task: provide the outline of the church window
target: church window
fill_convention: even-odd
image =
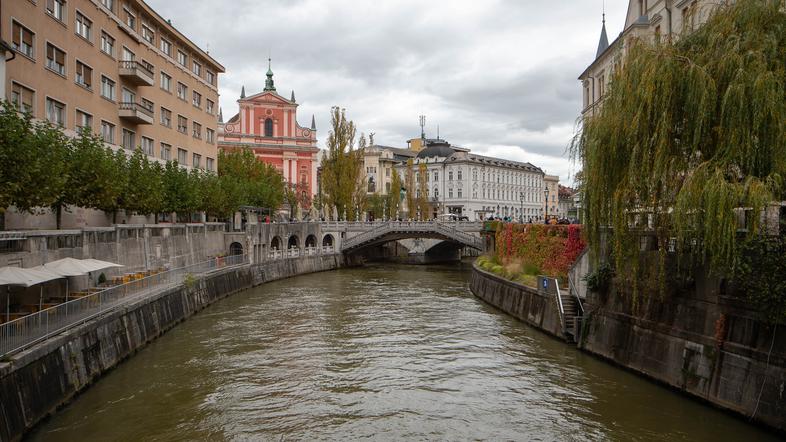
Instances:
[[[264,127],[264,132],[266,137],[273,137],[273,121],[270,117],[265,120]]]

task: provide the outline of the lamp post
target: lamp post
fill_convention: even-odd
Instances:
[[[524,224],[523,223],[523,211],[524,193],[522,192],[520,192],[520,204],[521,202],[520,211],[520,215],[519,217],[520,223]]]
[[[548,201],[549,191],[548,186],[544,189],[545,201],[545,221],[547,225],[548,223]]]

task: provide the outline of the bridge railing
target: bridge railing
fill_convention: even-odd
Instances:
[[[460,229],[460,222],[452,223],[444,223],[440,221],[389,221],[389,222],[378,225],[371,229],[361,233],[353,237],[345,239],[341,248],[347,250],[358,246],[364,243],[392,232],[422,233],[438,233],[449,238],[455,239],[463,243],[478,248],[482,248],[483,243],[481,239]]]
[[[54,306],[0,325],[0,357],[19,351],[121,306],[134,299],[140,299],[158,292],[162,289],[187,283],[198,275],[208,273],[219,269],[246,264],[249,260],[245,254],[225,257],[218,257],[196,264],[154,274],[119,285],[104,289]]]

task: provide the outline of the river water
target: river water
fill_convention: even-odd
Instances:
[[[135,440],[352,440],[361,438],[423,440],[711,440],[716,441],[775,440],[773,436],[742,421],[602,362],[523,324],[474,298],[468,289],[469,264],[452,266],[422,267],[383,265],[309,275],[267,284],[224,299],[181,324],[118,367],[36,430],[30,439],[44,441]]]

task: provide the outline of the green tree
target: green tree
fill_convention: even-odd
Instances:
[[[345,111],[336,107],[332,107],[332,127],[327,140],[327,153],[322,166],[322,185],[324,204],[330,208],[335,207],[341,217],[345,212],[350,219],[355,219],[357,205],[365,206],[365,185],[362,170],[366,140],[362,137],[359,146],[355,146],[356,129],[354,123],[346,118]]]
[[[112,214],[112,222],[116,223],[117,211],[125,207],[125,200],[129,183],[129,162],[124,152],[120,150],[114,152],[107,147],[104,151],[104,160],[100,164],[102,170],[98,175],[102,177],[99,181],[105,183],[97,193],[93,195],[94,201],[93,208],[101,210]]]
[[[387,201],[386,197],[376,193],[371,195],[367,199],[367,209],[375,219],[382,219],[385,212],[385,205]]]
[[[413,219],[416,215],[415,184],[415,178],[413,165],[414,165],[413,159],[408,159],[406,163],[405,186],[406,190],[405,199],[406,206],[408,213],[408,218]]]
[[[161,213],[164,209],[164,168],[157,162],[151,163],[143,152],[137,148],[128,161],[128,182],[123,199],[123,208],[127,211],[134,212],[145,215]]]
[[[693,257],[682,264],[708,262],[713,270],[725,272],[733,267],[739,246],[737,218],[740,211],[748,211],[748,240],[759,232],[759,214],[769,201],[784,199],[783,177],[786,170],[786,56],[786,14],[781,0],[739,0],[731,4],[723,4],[700,29],[675,41],[651,44],[634,39],[627,47],[623,67],[616,70],[598,114],[587,119],[571,148],[583,165],[582,187],[589,244],[598,252],[605,227],[613,227],[609,239],[617,273],[636,275],[639,270],[639,244],[634,227],[652,225],[663,257],[671,238],[676,238],[679,254]],[[665,268],[661,258],[661,280]]]
[[[397,169],[393,168],[391,179],[391,188],[386,197],[386,202],[387,218],[392,219],[398,217],[398,213],[400,209],[401,198],[400,194],[402,186],[402,181]]]
[[[428,186],[427,176],[428,172],[427,167],[425,163],[420,163],[418,167],[418,174],[419,178],[418,187],[418,194],[416,202],[421,221],[429,219]]]

